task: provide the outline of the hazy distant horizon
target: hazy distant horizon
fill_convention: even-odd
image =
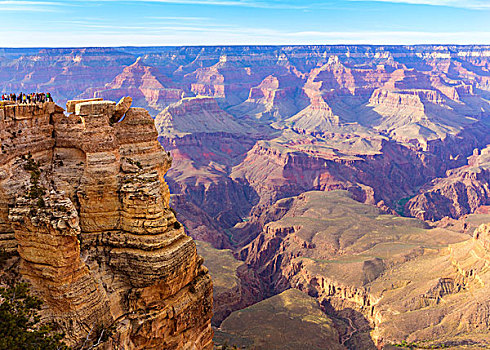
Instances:
[[[227,44],[191,45],[130,45],[108,46],[50,46],[36,46],[14,47],[0,46],[0,50],[51,50],[65,50],[88,49],[124,49],[167,48],[189,48],[206,47],[210,48],[229,47],[261,47],[265,48],[282,47],[309,47],[343,47],[341,46],[351,47],[430,47],[440,46],[447,47],[473,47],[477,46],[488,47],[490,48],[490,44],[479,43],[469,44],[457,44],[451,43],[447,44],[441,43],[413,44],[380,44],[358,43],[347,44],[343,43],[337,44],[234,44],[225,45]]]

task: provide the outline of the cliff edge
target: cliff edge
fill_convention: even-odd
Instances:
[[[118,103],[98,99],[67,102],[67,111],[51,102],[25,105],[9,104],[0,107],[0,248],[19,253],[19,273],[32,284],[33,292],[44,298],[43,320],[57,322],[65,332],[68,343],[78,346],[87,339],[98,337],[103,330],[111,336],[102,348],[141,349],[211,349],[213,333],[210,322],[212,314],[212,282],[193,241],[185,232],[169,205],[169,190],[163,176],[171,165],[171,158],[158,143],[154,123],[147,111],[141,108],[131,108],[131,98],[124,98]]]

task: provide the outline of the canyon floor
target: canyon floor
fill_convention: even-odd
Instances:
[[[490,335],[488,287],[490,203],[490,46],[481,45],[457,46],[440,45],[394,46],[271,46],[44,49],[4,49],[0,54],[0,90],[5,91],[50,91],[60,106],[70,99],[102,98],[116,100],[131,95],[133,106],[147,108],[155,124],[158,140],[172,158],[172,165],[164,177],[170,189],[169,205],[187,232],[195,241],[213,280],[215,347],[236,346],[254,349],[357,349],[409,347],[416,348],[488,348]],[[17,243],[13,241],[11,232],[0,234],[1,247],[14,251]],[[22,135],[4,132],[3,153]]]

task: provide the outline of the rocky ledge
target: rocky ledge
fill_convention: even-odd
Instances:
[[[32,285],[32,290],[46,301],[42,320],[57,322],[66,333],[68,344],[76,346],[109,330],[110,336],[103,349],[211,349],[213,333],[210,322],[212,314],[212,282],[194,243],[177,220],[169,202],[170,194],[163,177],[171,164],[171,158],[158,143],[154,122],[146,110],[131,107],[131,98],[124,98],[118,103],[98,99],[67,102],[67,111],[53,103],[25,105],[5,105],[0,108],[0,247],[20,255],[19,271]]]

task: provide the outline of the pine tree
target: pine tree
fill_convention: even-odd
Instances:
[[[39,323],[40,319],[38,313],[42,304],[42,300],[31,295],[27,283],[19,283],[5,288],[0,288],[0,350],[68,350],[69,348],[62,341],[64,335],[55,331],[53,325],[46,324],[40,325]]]

